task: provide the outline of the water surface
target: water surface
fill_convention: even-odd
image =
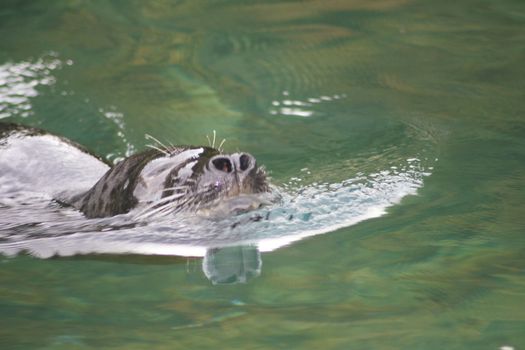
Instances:
[[[1,349],[176,348],[253,348],[492,349],[525,347],[524,195],[525,154],[524,87],[525,75],[525,5],[520,1],[329,1],[294,2],[112,1],[98,4],[82,0],[46,2],[4,1],[0,7],[0,119],[43,128],[76,141],[111,161],[145,148],[144,133],[179,144],[207,144],[205,136],[215,129],[228,151],[247,150],[271,171],[272,181],[291,197],[286,210],[327,212],[302,221],[282,220],[282,225],[252,228],[256,237],[297,237],[262,250],[251,245],[192,253],[206,258],[149,255],[147,251],[130,254],[92,254],[42,259],[56,252],[57,244],[47,254],[3,254],[0,258],[0,345]],[[357,182],[361,185],[358,198],[344,191]],[[246,280],[220,279],[227,275],[246,276]],[[3,215],[1,232],[12,222]],[[358,209],[378,209],[361,217]],[[66,253],[68,240],[57,246]],[[13,210],[3,198],[3,210]],[[324,234],[302,237],[311,231]]]

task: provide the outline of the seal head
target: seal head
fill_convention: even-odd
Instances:
[[[213,207],[220,207],[224,211],[224,203],[230,203],[227,207],[229,211],[247,210],[255,207],[262,202],[255,200],[258,195],[269,191],[264,169],[258,166],[254,157],[247,153],[222,154],[217,149],[209,147],[171,147],[165,150],[152,149],[129,157],[114,166],[87,192],[71,200],[71,204],[80,210],[88,217],[104,217],[127,213],[134,209],[140,218],[161,215],[163,216],[184,210],[209,212]]]

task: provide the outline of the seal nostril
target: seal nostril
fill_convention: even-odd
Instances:
[[[251,161],[249,156],[245,154],[244,154],[240,156],[239,160],[240,170],[243,171],[247,170],[250,166]]]
[[[223,171],[228,173],[232,171],[232,164],[228,158],[220,157],[222,158],[217,158],[212,161],[212,162],[214,166],[217,170]]]

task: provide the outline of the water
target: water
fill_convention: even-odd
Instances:
[[[0,118],[39,127],[74,140],[112,161],[146,147],[145,134],[180,144],[207,144],[205,135],[216,129],[227,151],[248,150],[271,171],[272,182],[284,192],[283,203],[271,209],[270,221],[244,225],[233,235],[220,225],[213,230],[201,221],[176,237],[191,242],[175,252],[172,235],[151,237],[151,230],[111,230],[100,239],[90,231],[23,241],[28,252],[16,255],[20,240],[0,257],[0,345],[1,349],[174,348],[299,348],[520,349],[525,347],[524,194],[525,154],[524,95],[525,5],[518,1],[470,1],[439,3],[423,1],[192,2],[37,2],[3,1],[0,10]],[[83,218],[51,208],[58,217],[43,230],[29,226],[15,234],[70,233],[70,221]],[[2,215],[3,229],[19,211],[12,208],[8,216]],[[40,216],[43,203],[32,202],[35,222]],[[63,257],[41,259],[57,253]]]

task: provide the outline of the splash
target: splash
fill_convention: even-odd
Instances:
[[[115,124],[118,129],[117,134],[118,138],[122,141],[126,149],[122,155],[120,152],[110,153],[106,155],[106,159],[110,160],[114,164],[115,164],[121,161],[126,157],[130,156],[136,152],[136,149],[132,143],[128,139],[125,132],[126,128],[124,115],[122,112],[118,111],[116,106],[110,106],[107,108],[99,108],[99,112],[106,118]]]

